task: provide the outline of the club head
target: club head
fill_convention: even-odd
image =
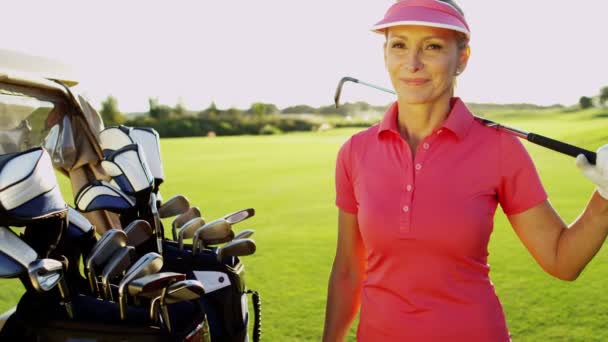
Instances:
[[[144,220],[139,219],[132,222],[125,228],[122,230],[126,233],[128,240],[128,245],[135,247],[139,246],[150,239],[154,234],[152,228],[148,222]]]
[[[14,278],[24,273],[32,262],[38,258],[37,252],[22,240],[12,231],[8,228],[0,225],[0,278]]]
[[[185,274],[170,272],[163,272],[161,273],[157,273],[151,274],[135,279],[128,284],[127,289],[129,295],[134,297],[139,296],[151,298],[159,296],[162,290],[176,282],[182,281],[186,278]]]
[[[87,275],[92,293],[100,293],[96,278],[97,276],[97,268],[103,264],[105,264],[117,250],[126,246],[127,244],[127,236],[123,231],[116,229],[110,229],[104,233],[94,246],[87,258],[86,263],[86,267]]]
[[[61,280],[63,276],[63,264],[59,261],[52,259],[39,259],[32,262],[28,267],[28,272],[30,281],[34,289],[39,292],[47,292],[56,286]]]
[[[126,293],[126,288],[129,283],[135,279],[158,272],[163,267],[163,258],[157,253],[151,252],[146,254],[136,261],[129,269],[119,284],[118,290],[119,298],[119,302],[120,316],[123,321],[126,317],[127,302]]]
[[[234,240],[229,242],[223,246],[219,247],[217,251],[217,257],[219,262],[223,262],[222,261],[224,257],[235,257],[251,255],[255,253],[256,249],[256,245],[253,239],[244,239]]]
[[[344,83],[349,81],[352,82],[358,83],[358,80],[347,76],[348,77],[344,77],[340,80],[335,93],[334,100],[337,109],[339,106],[341,94],[341,93]]]
[[[178,237],[177,236],[178,228],[182,226],[187,222],[196,217],[201,217],[201,213],[199,208],[197,207],[190,207],[187,211],[179,215],[173,220],[172,225],[172,229],[173,241],[177,241]]]
[[[170,285],[167,289],[164,299],[164,303],[168,305],[184,301],[198,300],[202,296],[206,293],[205,292],[203,285],[197,280],[190,279],[177,282]]]
[[[197,254],[205,245],[211,244],[216,241],[228,239],[227,241],[231,240],[234,236],[231,225],[228,221],[223,218],[221,218],[207,223],[203,226],[197,229],[193,237],[193,249],[192,247],[193,254]]]
[[[234,240],[243,239],[251,237],[255,232],[254,230],[250,229],[246,229],[241,231],[234,236]]]
[[[200,217],[196,217],[191,220],[185,223],[179,230],[178,237],[179,249],[183,251],[184,241],[186,239],[192,239],[197,229],[205,225],[205,220]]]
[[[111,280],[122,275],[132,264],[136,257],[135,247],[131,246],[125,246],[114,253],[103,269],[101,276],[103,292],[106,300],[114,301],[111,284]]]
[[[166,201],[158,208],[158,212],[161,218],[166,218],[176,216],[185,213],[190,207],[190,202],[185,196],[181,195],[177,195],[172,197]]]
[[[255,215],[255,211],[252,207],[247,209],[243,209],[229,214],[223,217],[227,222],[231,224],[235,224],[251,217]]]

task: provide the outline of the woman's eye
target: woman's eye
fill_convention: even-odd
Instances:
[[[438,51],[442,49],[442,46],[438,44],[431,44],[427,45],[427,50],[436,50]]]
[[[392,48],[401,49],[405,48],[405,44],[401,42],[394,42],[396,43],[392,43],[391,46]]]

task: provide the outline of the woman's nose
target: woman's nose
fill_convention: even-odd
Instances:
[[[423,68],[423,64],[419,55],[418,51],[413,50],[404,58],[406,59],[404,65],[405,68],[408,72],[413,73],[417,72]]]

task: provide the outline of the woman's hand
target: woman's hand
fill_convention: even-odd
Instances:
[[[586,177],[596,185],[598,193],[605,199],[608,200],[608,144],[600,147],[597,151],[596,165],[590,164],[585,156],[581,154],[576,157],[576,164],[583,174]]]

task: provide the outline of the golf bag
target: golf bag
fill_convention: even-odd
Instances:
[[[193,256],[187,244],[185,250],[180,250],[176,243],[166,240],[164,245],[165,255],[165,262],[163,269],[186,274],[188,279],[195,279],[201,282],[205,288],[205,295],[200,298],[208,317],[212,341],[247,341],[247,329],[250,318],[248,311],[248,294],[252,295],[254,311],[253,341],[258,342],[261,336],[261,303],[258,293],[247,289],[245,283],[245,267],[238,257],[226,258],[220,262],[214,250],[205,250]]]

